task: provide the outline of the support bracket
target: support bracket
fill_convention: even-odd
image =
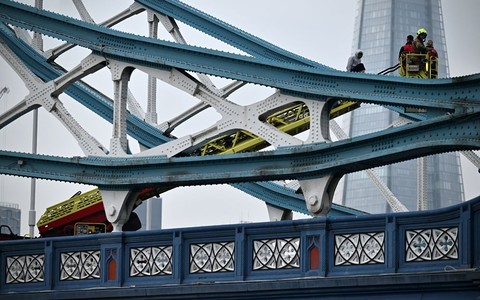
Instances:
[[[332,203],[333,199],[333,195],[337,185],[342,176],[343,175],[330,175],[324,177],[299,181],[306,203],[307,209],[316,217],[321,216],[325,216],[330,210]]]

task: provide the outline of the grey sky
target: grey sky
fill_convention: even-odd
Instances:
[[[187,0],[188,4],[287,50],[337,69],[344,70],[346,62],[352,51],[353,24],[356,14],[357,0],[305,0],[289,1],[267,0],[220,1],[216,0]],[[264,203],[228,186],[204,187],[180,188],[162,195],[164,203],[164,227],[176,227],[269,220]],[[478,37],[480,0],[443,0],[442,4],[451,76],[461,76],[480,72],[480,41]],[[67,156],[83,155],[76,143],[54,118],[41,109],[38,153]],[[22,211],[22,234],[28,232],[27,226],[30,195],[30,179],[1,176],[0,178],[0,201],[15,202],[20,204]],[[46,208],[68,198],[78,190],[87,191],[94,187],[37,180],[36,210],[38,219]],[[0,149],[31,152],[31,113],[0,131]],[[97,118],[67,97],[61,96],[61,100],[85,128],[90,132],[95,132],[97,138],[108,147],[111,125]],[[12,91],[3,97],[0,106],[2,111],[24,98],[28,93],[19,79],[4,60],[0,57],[0,88],[7,85]],[[96,22],[101,22],[129,5],[131,1],[107,1],[89,0],[84,2]],[[187,41],[191,44],[228,51],[236,50],[181,26]],[[478,181],[478,172],[470,163],[463,163],[467,199],[480,194],[474,183]],[[159,120],[174,114],[164,102],[176,101],[179,96],[167,87],[161,87],[158,98],[159,106]],[[66,14],[77,16],[70,1],[58,0],[48,0],[44,2],[45,8]],[[138,34],[147,34],[145,13],[116,28],[128,31],[134,28]],[[145,76],[134,72],[130,85],[139,101],[146,98]],[[108,95],[114,94],[107,70],[102,70],[89,79],[93,83],[103,82],[100,89]],[[70,68],[89,52],[77,48],[71,55],[59,61]],[[260,100],[260,96],[246,93],[237,96],[244,102]],[[194,103],[182,98],[185,106],[175,105],[180,110]],[[45,39],[46,48],[59,42],[51,39]],[[160,38],[170,39],[161,27],[159,31]],[[221,87],[222,79],[214,79]],[[34,0],[24,2],[33,5]],[[467,20],[468,26],[462,25]]]

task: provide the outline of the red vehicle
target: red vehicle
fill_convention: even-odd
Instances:
[[[91,234],[98,233],[111,232],[113,228],[106,218],[103,203],[99,189],[98,188],[85,193],[78,192],[69,199],[50,207],[48,207],[37,223],[40,236],[45,237]],[[123,228],[124,231],[133,231],[137,230],[141,227],[141,223],[136,213],[132,212],[130,218]],[[142,191],[139,196],[139,200],[144,200],[158,194],[156,188],[147,188]]]

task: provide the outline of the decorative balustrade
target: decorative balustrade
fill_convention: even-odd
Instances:
[[[358,275],[412,273],[479,268],[480,260],[480,197],[460,205],[436,211],[350,217],[322,218],[268,223],[244,224],[194,228],[104,234],[56,238],[41,238],[30,240],[5,241],[0,243],[0,264],[1,270],[0,295],[13,293],[17,291],[68,290],[108,287],[155,286],[196,283],[227,282],[241,282],[297,278],[324,278]]]

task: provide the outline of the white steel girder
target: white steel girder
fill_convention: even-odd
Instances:
[[[188,135],[148,150],[135,154],[137,156],[165,155],[170,157],[194,145],[228,132],[241,129],[246,130],[264,139],[274,147],[302,145],[304,143],[299,139],[281,131],[262,120],[271,112],[280,108],[300,102],[304,102],[308,106],[312,122],[307,143],[330,141],[328,123],[329,117],[326,102],[316,101],[283,95],[278,91],[269,97],[261,101],[245,106],[238,105],[212,92],[202,84],[193,78],[175,69],[168,71],[153,69],[147,67],[130,65],[114,61],[110,61],[112,76],[116,84],[114,111],[114,133],[112,138],[111,151],[113,155],[126,155],[127,144],[126,135],[126,105],[128,80],[133,68],[137,68],[148,74],[184,91],[198,98],[206,105],[215,109],[222,117],[215,125],[200,132],[192,135]],[[331,205],[333,192],[341,177],[332,175],[321,178],[299,181],[307,202],[307,206],[313,215],[322,215],[327,213]],[[122,139],[126,143],[121,145]]]
[[[209,105],[202,102],[200,102],[188,109],[182,113],[171,119],[158,125],[157,128],[166,133],[170,133],[172,131],[178,126],[190,118],[201,112],[209,107]],[[218,91],[220,96],[226,97],[232,93],[239,89],[247,83],[244,82],[236,81],[227,85]]]
[[[307,208],[314,217],[326,215],[329,211],[333,201],[333,195],[336,187],[343,174],[337,175],[333,174],[324,177],[306,180],[298,180],[305,199]],[[329,127],[329,122],[330,118],[328,106],[326,102],[314,101],[306,101],[310,114],[310,132],[306,142],[311,143],[326,142],[330,142]]]
[[[179,28],[174,19],[170,18],[165,15],[148,11],[148,22],[152,22],[156,19],[160,21],[166,30],[172,37],[177,43],[183,44],[187,44],[184,38],[181,33]],[[218,95],[221,95],[219,90],[215,86],[208,76],[201,74],[195,74],[199,79],[209,90]]]
[[[298,138],[291,136],[260,120],[260,117],[277,108],[297,102],[316,102],[295,97],[285,96],[278,92],[264,100],[250,105],[244,106],[238,105],[227,100],[211,92],[203,85],[193,78],[182,73],[175,69],[168,71],[159,70],[138,66],[139,69],[146,73],[154,75],[157,78],[199,99],[205,104],[215,109],[222,117],[215,125],[200,132],[189,135],[140,153],[135,156],[160,155],[166,155],[170,157],[188,148],[225,133],[240,129],[244,129],[256,135],[261,137],[275,147],[291,145],[297,145],[303,143]]]
[[[268,213],[270,221],[274,221],[291,220],[293,219],[293,215],[291,210],[284,209],[270,204],[266,203]]]
[[[27,113],[32,110],[40,106],[44,108],[58,119],[77,141],[83,152],[87,155],[104,155],[109,152],[92,136],[80,126],[80,125],[69,113],[58,98],[58,96],[65,88],[76,80],[95,71],[101,61],[88,56],[80,66],[52,81],[45,83],[26,67],[23,63],[10,49],[0,42],[0,53],[21,78],[27,88],[31,92],[25,98],[0,116],[0,129],[11,122],[17,117]]]
[[[110,70],[112,75],[112,79],[114,83],[114,92],[113,115],[113,126],[112,137],[110,143],[110,153],[114,156],[127,156],[128,150],[127,127],[127,111],[128,85],[133,68],[127,64],[115,61],[109,61]]]
[[[147,111],[145,117],[145,121],[151,124],[157,124],[157,114],[156,110],[157,100],[156,96],[157,86],[157,79],[153,76],[149,74],[148,76],[147,97]],[[158,38],[158,18],[150,13],[147,13],[148,17],[149,35],[150,38]]]
[[[89,14],[82,1],[83,0],[72,0],[72,1],[76,8],[79,13],[82,20],[91,23],[95,23],[93,19],[90,14]]]

